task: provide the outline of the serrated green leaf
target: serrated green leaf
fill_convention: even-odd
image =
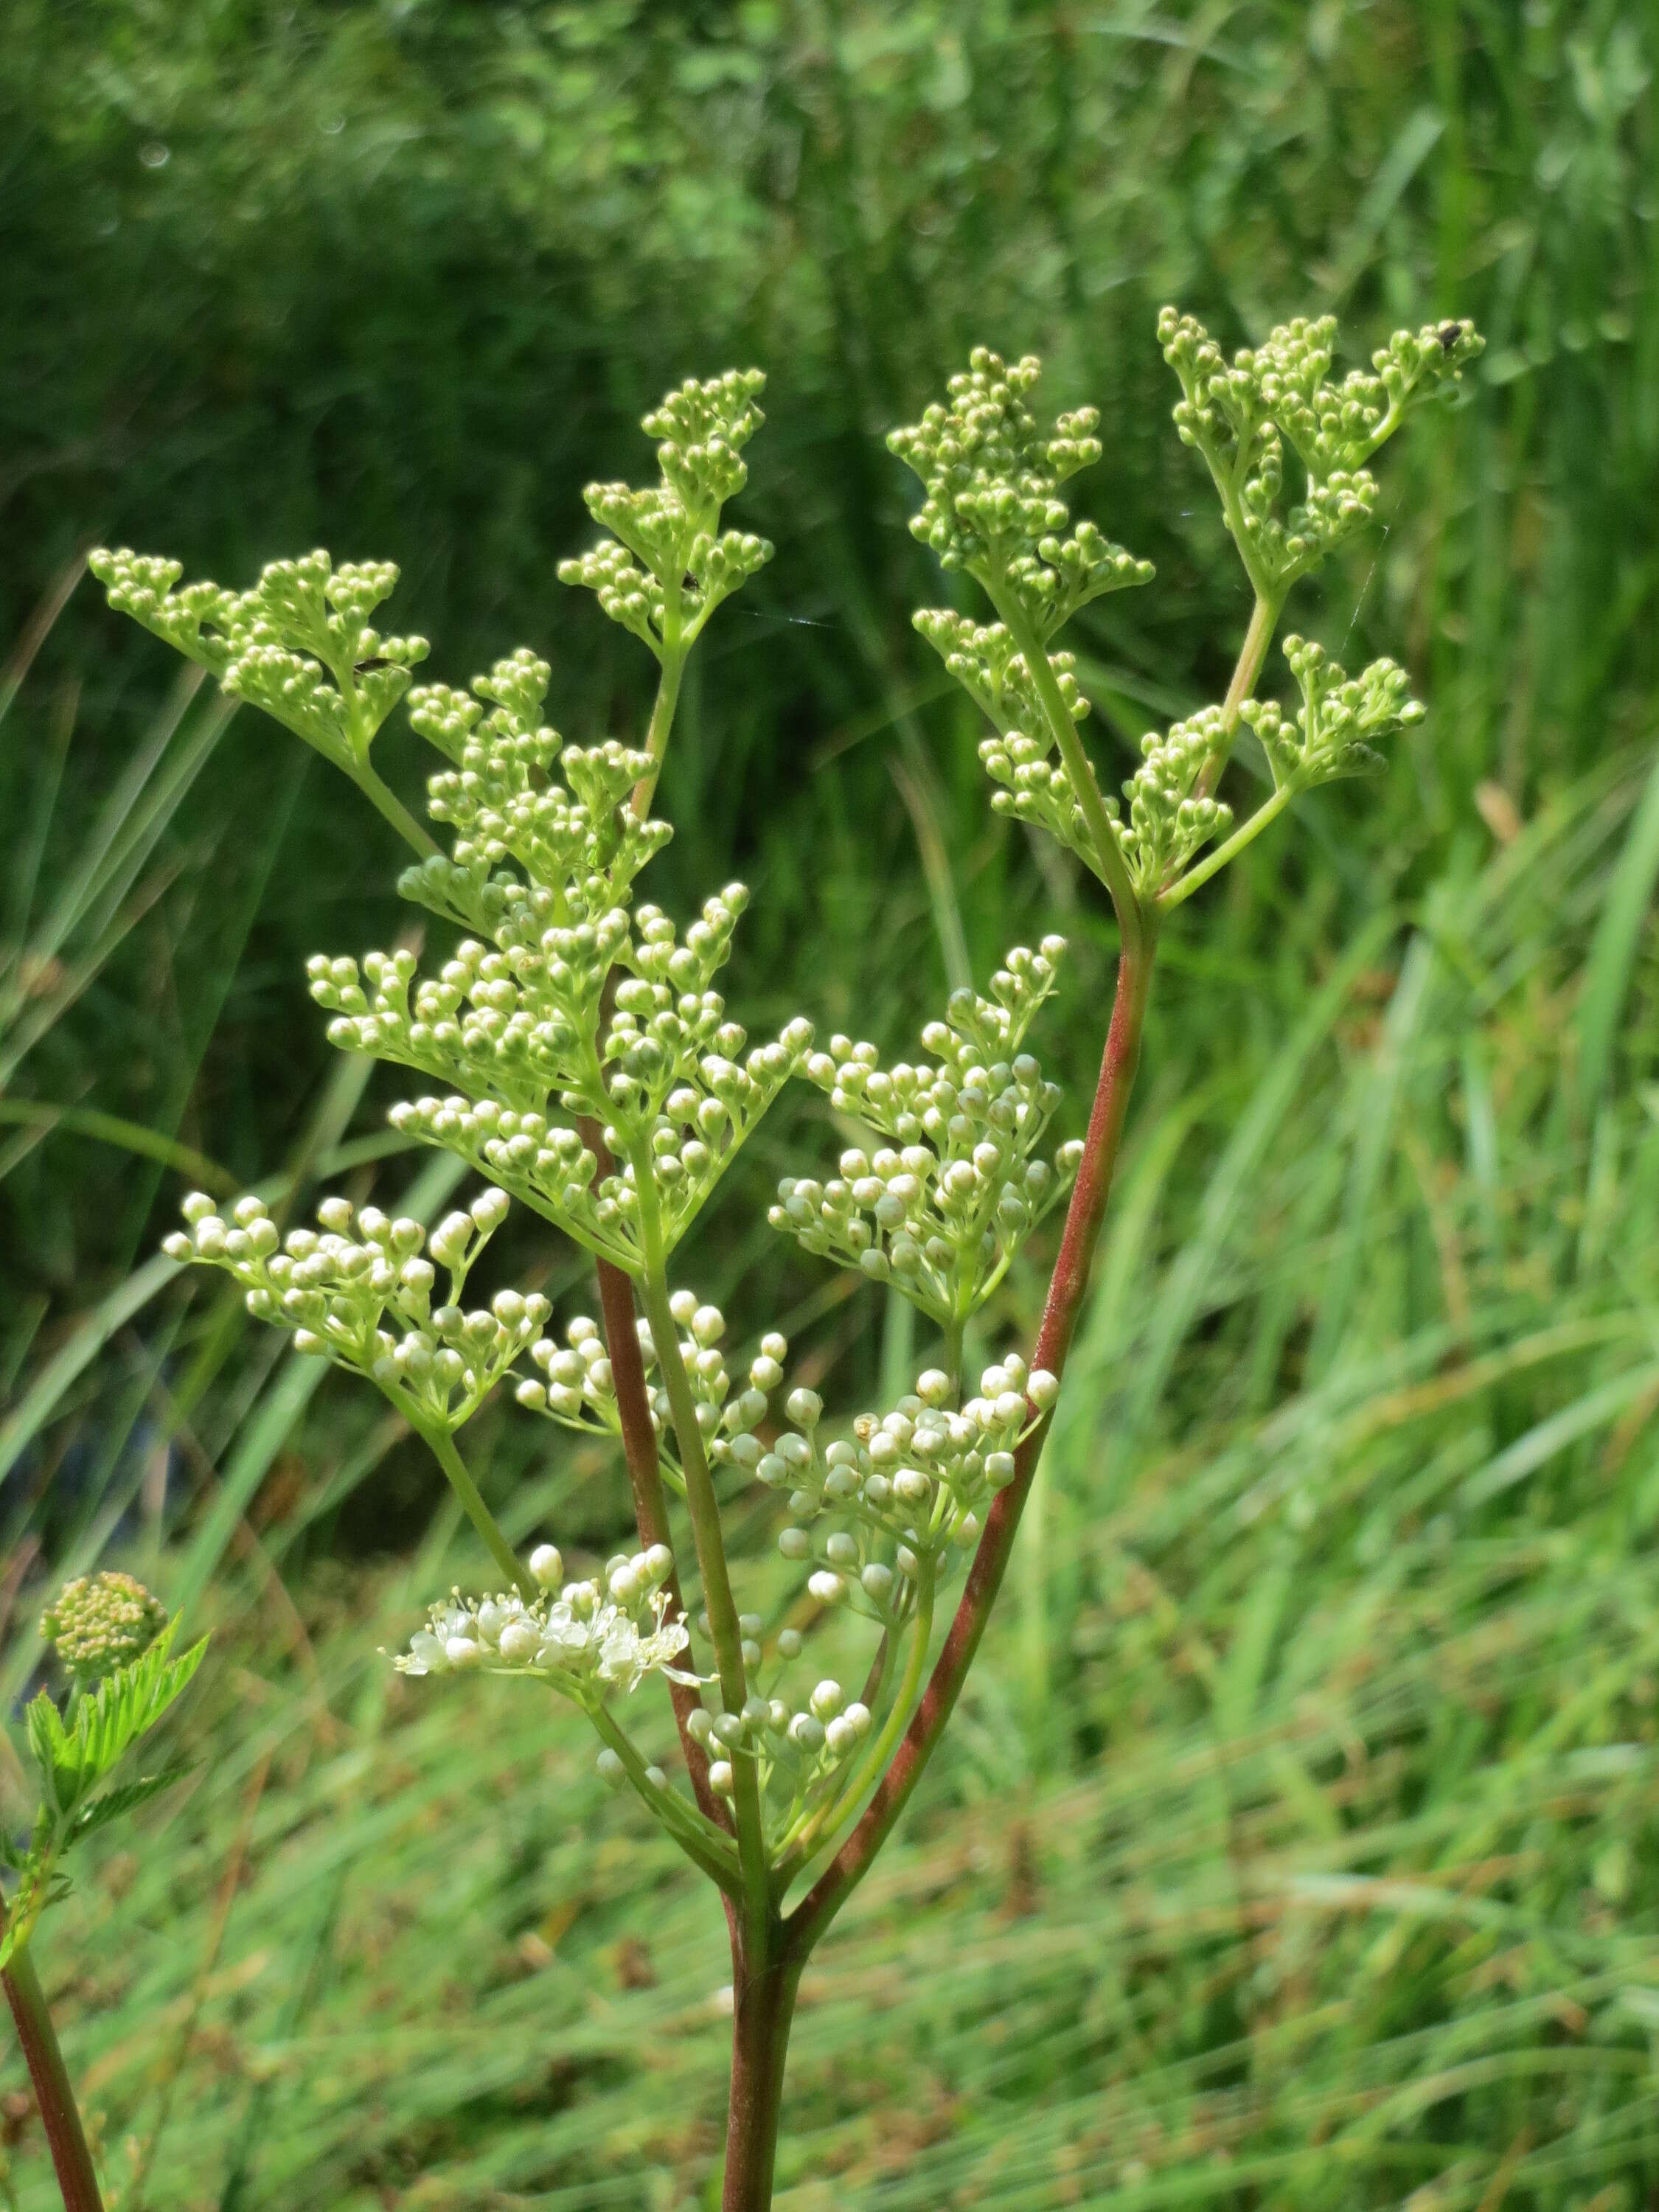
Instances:
[[[65,1809],[65,1802],[60,1795],[60,1778],[70,1764],[70,1746],[58,1708],[44,1690],[27,1706],[25,1717],[30,1747],[41,1774],[43,1786],[48,1802],[57,1810]]]
[[[193,1771],[194,1762],[180,1760],[155,1774],[118,1786],[80,1808],[69,1826],[65,1839],[68,1844],[79,1842],[161,1793]]]
[[[177,1622],[169,1623],[149,1650],[130,1664],[115,1670],[93,1691],[80,1697],[70,1709],[73,1729],[65,1729],[47,1698],[37,1728],[34,1705],[29,1709],[31,1737],[40,1759],[45,1745],[52,1758],[47,1787],[56,1810],[65,1815],[110,1773],[133,1743],[155,1724],[191,1679],[207,1647],[205,1638],[177,1659],[169,1655]]]

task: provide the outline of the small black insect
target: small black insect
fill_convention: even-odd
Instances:
[[[1449,321],[1442,325],[1437,334],[1439,341],[1444,351],[1449,354],[1462,334],[1462,325],[1454,321]]]

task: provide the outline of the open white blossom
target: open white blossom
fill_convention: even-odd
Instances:
[[[459,1591],[430,1609],[428,1625],[413,1635],[408,1652],[394,1657],[397,1670],[413,1676],[478,1669],[496,1674],[536,1676],[585,1699],[614,1687],[633,1692],[648,1673],[659,1672],[673,1680],[695,1686],[701,1678],[673,1664],[688,1648],[690,1638],[682,1618],[668,1619],[669,1595],[658,1586],[668,1570],[651,1552],[613,1563],[605,1583],[597,1579],[568,1582],[558,1593],[531,1601],[514,1592],[470,1599]]]

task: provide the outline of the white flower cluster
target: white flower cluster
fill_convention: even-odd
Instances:
[[[1098,412],[1091,407],[1060,416],[1048,430],[1041,429],[1027,402],[1042,373],[1038,359],[1028,356],[1012,366],[986,348],[972,352],[969,369],[950,380],[948,404],[930,405],[919,423],[892,431],[887,443],[921,480],[927,496],[910,526],[915,535],[933,548],[947,570],[962,570],[1010,588],[1040,639],[1046,641],[1083,605],[1109,592],[1149,581],[1154,571],[1085,521],[1072,530],[1069,509],[1056,495],[1060,483],[1099,459]]]
[[[1275,701],[1246,701],[1240,713],[1261,742],[1278,785],[1310,785],[1370,771],[1382,764],[1374,746],[1424,720],[1426,708],[1409,696],[1409,680],[1404,670],[1389,658],[1378,659],[1353,678],[1320,647],[1293,635],[1285,638],[1284,653],[1303,691],[1303,706],[1288,719]]]
[[[1274,330],[1261,348],[1240,349],[1229,363],[1221,349],[1195,319],[1167,307],[1159,315],[1158,339],[1183,388],[1174,417],[1182,440],[1202,453],[1227,503],[1237,489],[1237,507],[1228,505],[1228,525],[1243,532],[1240,550],[1257,581],[1278,595],[1322,563],[1331,550],[1370,518],[1378,489],[1365,464],[1412,406],[1450,388],[1483,343],[1466,321],[1396,333],[1373,357],[1374,373],[1355,371],[1336,387],[1328,384],[1336,337],[1335,319],[1298,319]],[[1283,507],[1284,450],[1288,442],[1302,465],[1306,482],[1302,501]]]
[[[960,1323],[985,1303],[1031,1226],[1068,1190],[1081,1158],[1080,1145],[1064,1145],[1049,1163],[1036,1152],[1061,1094],[1020,1045],[1033,1017],[1053,988],[1064,940],[1049,936],[1036,951],[1017,946],[992,980],[990,1001],[964,989],[952,994],[945,1021],[929,1024],[921,1040],[938,1062],[880,1067],[875,1046],[835,1036],[828,1052],[810,1055],[804,1069],[840,1112],[856,1116],[894,1140],[872,1155],[849,1149],[835,1179],[785,1178],[769,1220],[812,1251],[894,1286],[942,1325]]]
[[[594,590],[604,613],[643,641],[659,657],[691,642],[715,609],[772,557],[772,545],[750,533],[718,531],[720,508],[743,488],[748,473],[739,453],[764,418],[756,400],[765,382],[762,371],[731,371],[702,383],[692,379],[670,392],[641,425],[658,442],[659,485],[638,490],[617,483],[590,484],[583,495],[590,511],[611,538],[559,567],[560,580]]]
[[[1011,1354],[982,1372],[980,1392],[957,1412],[950,1409],[951,1380],[939,1370],[928,1370],[890,1413],[860,1415],[851,1435],[824,1443],[817,1433],[822,1408],[814,1393],[797,1389],[786,1407],[793,1425],[764,1450],[752,1436],[734,1440],[731,1455],[768,1486],[786,1493],[793,1524],[780,1534],[779,1548],[789,1560],[814,1563],[808,1591],[825,1606],[846,1601],[890,1628],[909,1617],[923,1561],[937,1573],[954,1545],[965,1547],[976,1541],[989,1501],[1014,1480],[1018,1447],[1052,1407],[1059,1392],[1056,1378]],[[848,1524],[826,1534],[813,1528],[825,1516]]]
[[[462,1426],[538,1338],[551,1310],[544,1297],[501,1291],[489,1307],[464,1311],[460,1304],[468,1272],[509,1208],[506,1196],[494,1188],[442,1220],[428,1238],[420,1222],[366,1207],[357,1213],[344,1198],[326,1198],[318,1208],[319,1230],[296,1229],[283,1240],[263,1201],[252,1194],[237,1200],[228,1222],[204,1194],[192,1194],[183,1204],[188,1231],[167,1237],[163,1248],[172,1259],[219,1266],[244,1286],[250,1314],[292,1332],[295,1350],[324,1358],[368,1377],[418,1425],[453,1431]],[[447,1297],[434,1303],[438,1267],[448,1273]]]
[[[676,1681],[695,1685],[700,1679],[673,1664],[690,1645],[684,1620],[668,1618],[669,1598],[663,1588],[673,1564],[665,1545],[611,1560],[603,1577],[560,1583],[563,1563],[556,1547],[544,1544],[532,1555],[532,1572],[549,1595],[530,1601],[514,1591],[472,1600],[458,1591],[429,1611],[428,1625],[412,1636],[409,1651],[393,1661],[398,1671],[414,1676],[475,1670],[532,1676],[548,1681],[583,1702],[596,1701],[612,1687],[631,1692],[649,1673],[659,1672]]]
[[[1178,876],[1203,845],[1231,824],[1231,808],[1207,795],[1200,787],[1205,771],[1225,755],[1226,727],[1221,708],[1211,705],[1164,733],[1151,732],[1142,740],[1143,764],[1123,787],[1129,803],[1129,819],[1120,840],[1135,889],[1144,896],[1154,896]]]
[[[106,589],[109,602],[213,673],[228,693],[257,705],[339,766],[362,765],[376,732],[410,686],[412,669],[428,652],[423,638],[382,635],[368,619],[395,587],[399,570],[387,562],[344,563],[336,570],[326,550],[267,564],[254,588],[240,595],[205,581],[179,589],[180,563],[123,550],[94,551],[88,564]]]

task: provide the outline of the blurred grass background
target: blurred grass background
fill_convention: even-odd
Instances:
[[[1152,323],[1166,297],[1232,342],[1335,308],[1360,356],[1397,322],[1469,313],[1490,341],[1468,402],[1389,451],[1381,526],[1292,617],[1353,664],[1379,650],[1409,665],[1431,702],[1376,787],[1337,787],[1232,870],[1169,934],[1130,1142],[1063,1416],[1022,1533],[1012,1584],[948,1749],[804,1986],[780,2203],[790,2211],[1413,2206],[1413,2212],[1634,2211],[1659,2201],[1659,22],[1616,0],[11,0],[0,77],[0,1669],[9,1711],[38,1663],[36,1601],[49,1578],[102,1558],[147,1573],[216,1632],[179,1734],[204,1760],[197,1781],[90,1863],[40,1943],[43,1972],[128,2209],[709,2205],[722,2117],[725,1975],[718,1915],[594,1779],[588,1747],[556,1712],[486,1684],[464,1699],[390,1680],[375,1650],[478,1562],[396,1425],[150,1256],[183,1186],[323,1181],[440,1205],[445,1167],[388,1157],[383,1109],[398,1093],[331,1060],[301,981],[318,948],[359,950],[394,931],[387,834],[252,714],[232,717],[104,609],[78,573],[85,547],[112,541],[174,553],[227,583],[319,542],[399,562],[396,619],[434,638],[434,673],[462,678],[530,641],[553,659],[554,719],[574,738],[639,726],[644,656],[552,574],[587,533],[580,488],[643,469],[639,413],[684,373],[757,362],[771,378],[738,519],[779,556],[704,648],[664,784],[678,831],[653,895],[679,912],[734,871],[756,890],[731,996],[753,1028],[800,1012],[899,1049],[964,969],[1054,925],[1073,940],[1066,994],[1040,1047],[1081,1119],[1110,980],[1102,902],[986,807],[971,717],[908,628],[943,595],[903,526],[911,492],[881,436],[934,392],[974,341],[1038,350],[1054,405],[1100,403],[1103,465],[1079,501],[1160,568],[1150,590],[1091,609],[1078,626],[1110,774],[1126,774],[1142,730],[1218,695],[1248,611],[1194,460],[1170,422]],[[751,1334],[775,1322],[848,1409],[903,1370],[913,1347],[870,1290],[843,1297],[761,1222],[770,1180],[835,1134],[805,1097],[790,1098],[690,1258]],[[490,1426],[491,1484],[514,1531],[556,1526],[603,1556],[627,1522],[617,1470]],[[0,2130],[14,2203],[52,2202],[38,2130],[13,2103]],[[532,1234],[507,1255],[569,1313],[586,1303],[581,1270]],[[747,1533],[749,1586],[777,1598],[763,1500]],[[995,1335],[1029,1335],[1041,1279],[1022,1269]],[[396,729],[381,766],[418,791],[418,749]]]

